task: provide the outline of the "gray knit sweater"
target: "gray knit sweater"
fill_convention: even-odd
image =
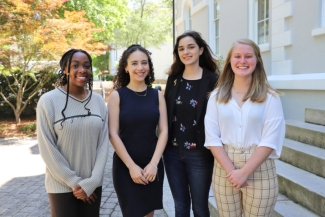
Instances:
[[[96,188],[102,185],[103,181],[103,174],[108,155],[109,142],[108,137],[108,115],[107,108],[102,97],[99,94],[93,93],[90,101],[86,106],[90,111],[90,116],[84,106],[90,96],[90,90],[86,99],[80,100],[70,95],[65,113],[66,120],[62,123],[63,117],[61,113],[65,105],[66,99],[66,92],[59,87],[41,96],[37,106],[37,136],[40,153],[46,165],[46,171],[45,186],[48,193],[62,193],[71,192],[74,187],[79,184],[89,197]]]

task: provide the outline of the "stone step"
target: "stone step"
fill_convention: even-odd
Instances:
[[[306,108],[305,111],[305,122],[307,122],[320,125],[325,125],[325,108],[319,108],[315,109],[311,108]]]
[[[283,147],[281,155],[280,160],[307,171],[317,175],[325,178],[325,149],[320,148],[289,139],[284,139]]]
[[[318,217],[320,216],[316,214],[302,206],[294,202],[285,196],[281,194],[279,194],[272,216],[273,217]],[[215,200],[213,197],[209,197],[209,202],[210,216],[213,217],[219,217],[218,212],[218,211]]]
[[[321,216],[325,216],[325,179],[316,175],[303,170],[286,163],[279,160],[275,160],[278,177],[279,183],[279,192],[284,195],[308,209],[317,214]]]
[[[285,137],[293,140],[312,145],[325,149],[325,126],[318,125],[307,123],[303,121],[295,120],[286,120],[286,133]]]
[[[281,194],[279,194],[272,217],[318,217],[320,216],[316,214],[302,206],[296,203],[289,199],[285,196]]]

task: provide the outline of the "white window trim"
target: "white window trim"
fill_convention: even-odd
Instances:
[[[311,35],[313,36],[324,35],[325,33],[325,0],[320,0],[319,2],[321,5],[319,12],[320,13],[319,17],[320,16],[319,20],[320,22],[320,26],[319,28],[313,29]]]
[[[256,41],[259,46],[267,44],[269,44],[269,42],[261,44],[258,44],[258,24],[262,22],[264,23],[267,19],[270,25],[270,21],[271,23],[269,16],[266,20],[265,17],[262,18],[264,19],[260,20],[256,19],[255,23],[256,27],[256,33],[255,31]],[[257,14],[260,13],[256,10],[258,10],[258,4],[257,0],[256,1],[256,8],[255,12],[256,16],[257,19]],[[263,14],[264,17],[265,15]],[[264,9],[265,11],[265,8]],[[270,40],[270,37],[269,38]]]
[[[325,0],[321,0],[320,4],[321,2],[321,8],[320,13],[321,11],[320,15],[321,19],[321,27],[324,28],[325,28]]]
[[[209,3],[209,14],[208,12],[209,20],[208,18],[209,22],[209,28],[208,35],[209,45],[214,54],[216,54],[215,47],[215,36],[214,31],[210,31],[214,29],[214,0],[210,0]]]
[[[185,31],[187,30],[191,30],[191,22],[190,24],[191,20],[191,4],[187,3],[189,4],[184,5],[183,14],[183,20],[185,24],[184,27]]]
[[[219,17],[215,18],[214,15],[216,13],[213,13],[213,19],[214,29],[213,27],[214,31],[214,45],[215,53],[216,55],[220,55],[220,34],[218,35],[219,45],[219,51],[216,50],[216,40],[217,38],[216,33],[215,22],[218,21],[219,23],[219,34],[220,32],[220,14]],[[214,4],[216,0],[213,0],[213,12],[215,12]],[[220,0],[219,3],[220,5]]]
[[[273,87],[277,89],[290,90],[325,90],[325,85],[324,87],[325,79],[325,73],[308,73],[306,74],[301,74],[279,75],[274,75],[268,76],[268,81],[271,85]]]
[[[248,38],[252,40],[257,43],[259,47],[261,53],[270,51],[270,44],[269,42],[264,44],[258,44],[257,34],[257,28],[258,30],[257,23],[258,4],[257,0],[249,0],[249,12],[250,10],[249,17],[249,31]],[[269,17],[269,27],[271,21]],[[270,36],[269,34],[269,38],[270,40]],[[270,34],[270,31],[269,32]]]

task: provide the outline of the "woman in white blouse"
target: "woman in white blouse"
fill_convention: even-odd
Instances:
[[[228,53],[223,70],[215,90],[211,93],[208,103],[205,119],[205,132],[206,136],[205,145],[213,153],[215,160],[213,179],[212,185],[220,216],[242,216],[242,212],[246,216],[271,216],[278,194],[278,182],[273,159],[280,156],[285,133],[285,124],[280,97],[280,92],[272,88],[268,83],[259,48],[254,42],[248,39],[240,39],[235,42]]]

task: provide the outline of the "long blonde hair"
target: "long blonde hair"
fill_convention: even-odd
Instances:
[[[282,95],[282,93],[271,87],[267,80],[267,77],[258,45],[250,39],[240,39],[233,43],[225,61],[223,70],[218,80],[218,83],[215,89],[217,89],[216,99],[222,103],[226,103],[230,100],[231,96],[231,91],[234,81],[235,76],[233,71],[231,67],[231,58],[234,47],[239,44],[243,44],[251,46],[253,48],[257,61],[256,66],[252,74],[252,81],[250,86],[246,94],[243,99],[244,102],[249,98],[252,102],[256,102],[260,103],[265,101],[268,93],[275,95]]]

